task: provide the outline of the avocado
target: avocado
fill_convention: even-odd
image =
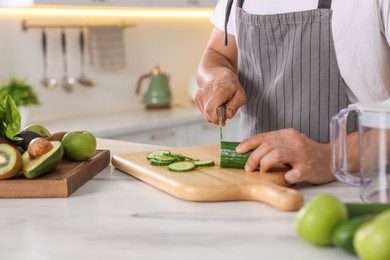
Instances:
[[[63,147],[61,141],[51,141],[53,148],[49,151],[38,158],[34,159],[30,158],[28,151],[25,151],[22,156],[23,162],[23,173],[26,178],[31,179],[36,178],[51,171],[55,169],[62,160],[63,154]]]
[[[19,137],[23,139],[23,141],[18,145],[24,150],[22,151],[26,151],[28,148],[29,143],[34,139],[39,137],[43,137],[43,136],[35,132],[27,130],[22,130],[16,134],[15,137]]]

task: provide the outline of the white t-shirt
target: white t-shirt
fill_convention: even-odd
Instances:
[[[335,49],[338,62],[341,73],[346,83],[353,93],[349,93],[352,102],[363,101],[382,100],[390,97],[390,0],[333,0],[331,9],[333,10],[332,26]],[[318,0],[245,0],[243,8],[248,13],[261,15],[292,12],[316,9],[318,4]],[[224,30],[225,10],[227,0],[219,0],[211,18],[211,22],[218,28],[223,31]],[[228,33],[235,36],[235,17],[236,1],[234,1],[228,25]]]

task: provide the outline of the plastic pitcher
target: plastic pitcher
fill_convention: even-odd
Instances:
[[[332,161],[332,171],[336,178],[342,182],[352,186],[356,186],[360,187],[360,197],[363,202],[372,203],[390,203],[390,100],[384,101],[351,104],[348,108],[343,109],[336,115],[332,118],[331,127]],[[348,170],[347,153],[347,131],[346,131],[348,115],[351,112],[356,112],[358,121],[358,139],[359,171],[353,173]]]

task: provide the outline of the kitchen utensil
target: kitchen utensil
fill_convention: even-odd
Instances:
[[[47,47],[47,37],[46,32],[44,27],[42,30],[41,42],[42,46],[43,59],[44,71],[44,78],[41,80],[41,84],[45,87],[49,89],[51,89],[55,87],[57,83],[56,79],[52,78],[49,78],[48,73],[48,66]]]
[[[219,145],[205,145],[198,146],[168,149],[173,153],[180,153],[184,155],[200,159],[213,159],[217,166],[198,168],[192,171],[183,173],[177,173],[169,171],[166,166],[153,166],[147,161],[146,156],[147,152],[130,153],[112,156],[112,165],[118,169],[178,198],[191,201],[221,201],[252,200],[265,202],[283,211],[292,211],[297,210],[302,206],[304,201],[302,195],[299,191],[285,187],[289,185],[284,178],[284,171],[280,169],[271,173],[251,172],[246,172],[240,169],[219,168]]]
[[[62,29],[61,34],[61,42],[62,50],[63,62],[63,66],[64,74],[62,80],[62,85],[66,92],[72,92],[74,88],[75,80],[74,78],[68,76],[68,66],[66,48],[66,35],[64,29]]]
[[[60,198],[69,196],[110,164],[110,151],[106,150],[97,150],[94,156],[87,161],[77,162],[63,160],[56,168],[53,172],[35,179],[27,179],[22,175],[12,179],[4,180],[0,181],[0,198]]]
[[[353,104],[341,111],[333,117],[331,125],[332,161],[332,170],[337,179],[349,185],[360,187],[360,198],[365,202],[371,202],[390,203],[390,106],[390,99],[386,101],[362,103]],[[356,112],[358,119],[359,128],[358,132],[359,146],[359,173],[351,173],[348,169],[348,165],[347,160],[348,156],[347,152],[346,129],[348,114],[351,112]]]
[[[85,71],[84,73],[85,67],[85,33],[83,28],[81,28],[79,34],[79,40],[80,56],[80,60],[81,70],[80,75],[78,79],[78,83],[84,86],[91,87],[96,85],[96,81],[85,76]]]
[[[223,105],[217,108],[217,110],[218,121],[219,127],[220,141],[224,140],[223,139],[223,135],[222,131],[223,123],[225,119],[226,107],[227,106]]]
[[[168,76],[162,72],[159,66],[157,66],[152,70],[154,71],[143,74],[138,80],[136,90],[136,94],[139,95],[141,91],[142,84],[145,79],[150,78],[148,89],[145,93],[143,97],[143,101],[147,109],[169,108],[170,106],[172,96],[168,80]]]

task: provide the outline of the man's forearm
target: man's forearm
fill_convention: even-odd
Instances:
[[[234,73],[234,77],[237,77],[237,72],[236,70],[227,58],[217,51],[213,49],[208,48],[202,58],[198,67],[197,72],[197,82],[200,87],[211,81],[219,82],[225,80],[228,74],[230,78]]]

